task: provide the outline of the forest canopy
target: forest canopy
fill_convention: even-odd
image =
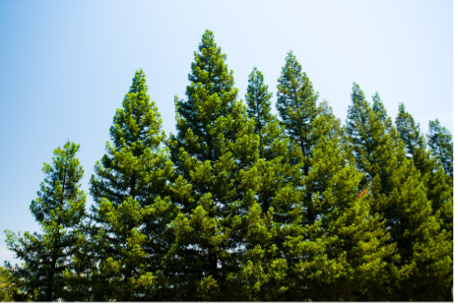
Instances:
[[[367,98],[359,84],[352,85],[346,122],[336,118],[329,103],[321,100],[292,50],[287,54],[278,79],[276,108],[279,115],[272,114],[272,93],[264,81],[264,75],[255,67],[249,75],[245,100],[239,99],[232,72],[225,62],[227,56],[216,43],[212,31],[206,30],[194,56],[184,98],[175,97],[176,134],[165,135],[159,110],[149,95],[145,72],[137,70],[120,109],[115,110],[105,153],[95,164],[89,192],[95,203],[86,209],[87,194],[80,187],[84,171],[77,157],[80,146],[70,141],[54,150],[52,163],[43,165],[44,179],[29,209],[42,228],[42,233],[17,233],[6,230],[6,245],[23,264],[14,266],[7,262],[0,269],[0,301],[367,301],[452,301],[453,267],[453,145],[451,133],[436,120],[430,120],[427,137],[421,134],[419,125],[401,102],[396,118],[389,117],[379,94]]]

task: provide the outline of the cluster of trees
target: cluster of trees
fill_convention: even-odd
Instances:
[[[7,245],[24,264],[14,267],[7,263],[1,270],[1,296],[4,300],[73,301],[340,301],[436,301],[451,300],[453,253],[453,146],[451,134],[437,121],[431,121],[428,138],[421,135],[419,126],[401,103],[395,122],[388,116],[378,93],[369,102],[358,85],[354,83],[346,123],[342,124],[325,101],[318,103],[318,95],[292,52],[288,53],[278,81],[277,106],[279,117],[271,114],[271,94],[264,82],[263,74],[255,68],[249,76],[246,103],[238,99],[232,72],[225,63],[226,56],[215,43],[213,33],[207,29],[194,56],[185,99],[175,97],[177,134],[168,136],[162,131],[160,113],[147,93],[148,87],[142,70],[136,72],[131,88],[125,96],[122,109],[117,109],[110,130],[111,142],[106,143],[106,153],[95,165],[95,173],[90,180],[90,193],[96,203],[86,212],[86,195],[79,182],[84,172],[76,156],[80,146],[70,142],[55,150],[52,164],[44,164],[45,179],[30,209],[44,232],[17,234],[7,230]]]

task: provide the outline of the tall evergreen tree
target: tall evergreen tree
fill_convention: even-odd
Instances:
[[[270,113],[270,99],[273,94],[268,92],[268,86],[264,84],[262,72],[254,68],[249,77],[248,87],[246,96],[247,102],[247,111],[248,115],[255,123],[255,128],[254,132],[258,135],[260,140],[259,145],[260,160],[258,162],[258,172],[261,178],[258,200],[262,208],[264,214],[273,204],[272,202],[283,187],[295,187],[299,185],[301,178],[301,174],[298,170],[301,165],[297,162],[293,162],[294,159],[300,159],[300,153],[296,144],[291,145],[290,140],[285,134],[284,128],[276,117]],[[282,207],[276,206],[275,209],[279,209],[279,213],[283,213],[293,205],[292,203],[284,202]],[[293,197],[298,196],[297,190],[295,190]],[[277,216],[276,221],[280,220]]]
[[[36,220],[41,223],[43,234],[25,232],[23,236],[17,235],[9,230],[5,230],[7,237],[6,243],[8,248],[14,252],[16,257],[24,261],[23,267],[15,267],[19,273],[18,278],[24,278],[25,292],[39,301],[55,301],[63,297],[63,288],[67,285],[62,276],[63,271],[67,269],[73,270],[71,258],[77,250],[77,241],[80,234],[80,225],[85,213],[86,196],[79,183],[84,173],[83,169],[75,156],[80,146],[68,141],[65,145],[54,150],[53,165],[45,163],[43,168],[46,178],[41,184],[37,199],[32,201],[30,209]]]
[[[382,123],[385,125],[387,121],[388,116],[380,97],[378,93],[377,92],[372,96],[373,102],[372,109]]]
[[[289,136],[292,141],[298,145],[302,153],[304,159],[303,170],[305,176],[309,168],[309,159],[314,144],[310,138],[312,128],[311,124],[317,115],[317,107],[316,103],[318,98],[318,93],[315,93],[311,82],[305,72],[302,72],[302,67],[297,60],[291,50],[286,57],[286,63],[282,70],[280,78],[278,80],[277,91],[277,101],[276,105],[287,135]]]
[[[451,261],[450,245],[446,240],[437,240],[438,233],[440,226],[432,214],[431,204],[427,198],[427,191],[421,180],[421,175],[412,162],[405,157],[404,145],[395,129],[386,130],[385,126],[390,126],[391,119],[387,118],[387,125],[383,125],[364,98],[359,86],[354,85],[352,96],[360,96],[353,99],[353,103],[349,108],[349,115],[347,121],[347,127],[353,147],[357,154],[357,160],[360,167],[369,177],[370,185],[370,190],[374,197],[374,205],[372,205],[372,213],[379,213],[386,218],[386,225],[391,237],[391,243],[396,243],[401,259],[398,267],[402,276],[401,281],[402,289],[397,290],[399,300],[419,300],[423,299],[436,300],[426,287],[433,284],[436,288],[436,298],[445,299],[450,282],[441,280],[447,278]],[[431,258],[434,254],[437,261],[434,265]],[[438,282],[443,283],[442,287],[438,287]]]
[[[177,136],[171,136],[170,145],[177,171],[179,176],[171,187],[175,194],[174,201],[181,206],[181,213],[172,224],[176,240],[167,257],[169,265],[176,267],[173,282],[175,300],[233,300],[239,297],[234,291],[234,286],[229,286],[226,281],[226,275],[239,269],[235,259],[244,251],[242,228],[247,226],[247,215],[251,207],[256,204],[254,191],[257,172],[255,165],[258,159],[258,151],[259,139],[254,132],[255,126],[248,118],[243,102],[236,100],[238,90],[234,87],[233,72],[229,71],[224,61],[227,57],[215,43],[213,33],[207,30],[204,34],[194,61],[191,66],[192,72],[187,76],[191,83],[186,90],[187,100],[176,100],[177,120]]]
[[[365,179],[362,180],[362,186],[361,190],[366,188],[371,177],[371,176],[367,174],[371,165],[371,157],[376,148],[373,135],[371,133],[376,133],[378,137],[384,132],[383,125],[377,124],[378,130],[369,130],[369,122],[371,111],[370,104],[366,101],[365,96],[358,84],[353,83],[353,87],[351,97],[353,105],[349,106],[346,124],[346,130],[351,143],[350,147],[354,153],[358,168],[366,174]]]
[[[439,120],[438,119],[429,122],[429,128],[428,143],[430,147],[432,152],[441,163],[444,171],[449,177],[453,178],[453,147],[452,136],[446,128],[441,126]]]
[[[124,97],[122,109],[117,109],[109,134],[114,144],[106,143],[107,152],[100,161],[96,161],[95,174],[91,178],[91,186],[90,191],[96,203],[92,208],[92,218],[97,222],[98,232],[93,238],[100,274],[94,277],[94,299],[123,301],[146,300],[154,299],[160,289],[164,288],[164,283],[160,282],[162,275],[161,261],[167,250],[168,244],[174,240],[167,240],[166,225],[175,217],[175,207],[167,196],[168,182],[174,177],[173,164],[168,158],[167,150],[160,147],[166,135],[161,129],[162,120],[155,104],[147,93],[148,88],[143,70],[136,71],[130,91]]]
[[[264,77],[261,71],[260,71],[255,67],[249,76],[247,92],[245,96],[247,104],[247,112],[249,117],[255,120],[255,133],[260,137],[260,157],[264,159],[264,150],[269,148],[272,144],[268,141],[273,141],[265,134],[268,132],[267,125],[276,121],[274,116],[271,113],[271,103],[272,93],[268,91],[268,86],[264,84]]]
[[[452,200],[453,190],[451,182],[446,176],[441,163],[435,158],[431,156],[431,151],[427,151],[426,142],[425,138],[421,135],[419,124],[416,124],[411,114],[406,111],[403,103],[399,104],[399,112],[396,121],[396,126],[402,140],[403,140],[407,158],[412,159],[416,167],[421,173],[423,177],[423,182],[428,189],[428,199],[431,201],[434,214],[444,203]]]
[[[406,153],[406,157],[413,160],[416,167],[423,174],[431,170],[431,162],[428,162],[429,154],[426,150],[426,145],[425,140],[420,131],[420,125],[415,123],[413,117],[405,110],[405,106],[402,102],[399,106],[399,110],[398,115],[396,118],[396,126],[402,140],[403,140]]]
[[[239,289],[240,300],[261,301],[277,301],[284,300],[290,288],[290,282],[287,276],[288,265],[285,244],[288,235],[298,234],[301,217],[301,203],[302,193],[298,186],[301,179],[301,164],[292,165],[291,159],[301,152],[290,146],[289,139],[284,135],[284,131],[279,122],[270,112],[270,99],[272,95],[263,81],[263,74],[255,68],[250,75],[247,93],[248,114],[256,127],[254,131],[260,138],[260,158],[257,162],[257,176],[253,176],[255,183],[252,189],[255,193],[256,202],[252,206],[247,215],[243,218],[246,222],[244,226],[240,226],[245,250],[237,259],[237,263],[240,267],[238,271],[230,273],[229,281]]]
[[[289,240],[290,251],[300,259],[295,265],[290,267],[294,274],[294,279],[301,288],[291,292],[291,300],[310,299],[314,301],[331,301],[335,300],[360,301],[389,300],[390,281],[397,273],[394,263],[397,259],[395,252],[395,245],[388,245],[389,236],[379,215],[369,216],[371,195],[358,196],[358,185],[363,176],[346,157],[344,138],[339,122],[329,110],[312,121],[313,137],[318,140],[312,151],[310,171],[305,178],[305,191],[312,202],[307,206],[313,210],[314,220],[305,227],[301,236]],[[319,107],[325,109],[326,105]]]

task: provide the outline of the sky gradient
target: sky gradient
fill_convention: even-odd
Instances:
[[[44,162],[51,163],[53,150],[68,139],[82,145],[78,156],[85,171],[82,186],[86,193],[95,162],[103,156],[113,116],[128,90],[136,70],[141,68],[146,72],[151,99],[155,101],[163,120],[163,128],[167,134],[175,132],[174,95],[183,99],[191,62],[205,29],[213,30],[216,42],[226,54],[228,67],[234,71],[235,85],[239,90],[239,99],[244,99],[249,74],[255,65],[262,72],[273,96],[272,107],[275,114],[276,86],[287,52],[292,50],[319,93],[319,101],[327,100],[337,116],[345,122],[353,82],[359,83],[369,101],[377,91],[393,121],[399,105],[402,101],[426,134],[429,121],[438,118],[443,125],[453,133],[453,0],[382,0],[248,1],[21,1],[1,0],[0,5],[0,137],[2,141],[0,148],[0,191],[2,195],[0,219],[0,264],[5,260],[17,262],[6,248],[4,229],[24,232],[41,230],[29,210],[30,201],[34,199],[44,176],[41,170]],[[87,207],[92,204],[92,197],[88,195]]]

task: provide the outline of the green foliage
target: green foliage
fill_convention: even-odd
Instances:
[[[377,116],[382,123],[382,124],[386,124],[388,116],[383,104],[378,93],[377,92],[372,96],[373,100],[373,104],[372,109],[374,113],[376,113]]]
[[[438,159],[431,157],[431,151],[426,151],[426,142],[424,138],[420,133],[420,128],[419,124],[415,124],[413,117],[405,110],[405,106],[401,103],[399,106],[399,112],[396,121],[397,129],[404,143],[406,151],[406,157],[413,160],[416,168],[421,172],[424,183],[428,190],[428,198],[431,202],[434,214],[438,210],[445,204],[453,199],[452,179],[449,179],[445,174],[444,169]]]
[[[458,260],[458,202],[458,146],[455,144],[453,148],[454,152],[453,156],[454,160],[453,169],[454,175],[453,184],[452,205],[452,215],[454,219],[452,230],[454,239],[453,245],[454,255],[453,259],[455,267],[456,267]],[[456,274],[453,278],[454,287],[458,287],[458,277]]]
[[[0,266],[0,302],[13,302],[17,300],[22,301],[27,300],[21,292],[20,288],[23,284],[18,277],[16,270],[9,264],[5,264],[5,268]]]
[[[0,270],[0,301],[371,301],[450,301],[453,281],[453,146],[451,134],[436,121],[431,121],[427,144],[414,120],[401,103],[394,125],[377,93],[373,94],[371,106],[358,84],[354,83],[345,127],[337,120],[326,100],[317,105],[318,94],[292,52],[288,53],[278,81],[277,106],[279,118],[271,113],[271,94],[261,72],[256,68],[249,74],[246,103],[238,99],[232,71],[225,65],[226,56],[216,44],[213,33],[206,29],[192,63],[185,99],[175,98],[177,134],[166,138],[158,109],[150,99],[144,71],[137,71],[120,109],[116,109],[105,154],[95,165],[89,188],[95,202],[87,219],[85,212],[86,196],[79,183],[84,172],[75,156],[80,146],[69,142],[54,151],[53,164],[42,167],[46,177],[29,209],[41,224],[43,233],[16,233],[6,230],[6,244],[23,263],[20,267],[6,263]]]
[[[78,237],[75,241],[75,250],[71,258],[71,263],[72,268],[68,268],[63,271],[62,276],[65,282],[64,288],[62,291],[62,300],[81,301],[90,301],[93,299],[92,295],[91,278],[97,274],[97,268],[93,253],[95,250],[91,242],[90,237],[91,235],[88,229],[90,228],[90,224],[84,222],[80,227]]]
[[[238,220],[246,214],[255,202],[255,178],[257,174],[255,165],[258,158],[259,139],[254,132],[254,124],[249,120],[244,106],[241,101],[236,100],[238,90],[233,87],[233,77],[224,62],[226,58],[214,41],[213,33],[207,30],[204,34],[194,61],[191,66],[193,72],[187,77],[191,82],[186,91],[187,100],[176,100],[177,120],[177,137],[171,136],[170,145],[177,171],[179,175],[170,189],[176,195],[172,198],[180,205],[182,213],[174,220],[171,226],[175,233],[175,242],[167,255],[168,265],[176,267],[175,276],[172,280],[174,300],[231,300],[238,297],[234,290],[225,280],[228,270],[238,270],[235,259],[244,247]]]
[[[432,213],[431,203],[427,197],[428,191],[422,182],[421,173],[415,168],[414,163],[405,157],[404,143],[399,141],[401,137],[394,128],[389,128],[392,120],[388,117],[384,125],[364,99],[364,95],[358,85],[353,86],[353,104],[349,110],[349,117],[347,121],[347,128],[360,167],[369,178],[371,192],[375,198],[372,207],[372,214],[380,213],[386,220],[386,227],[391,237],[390,243],[396,243],[397,251],[402,258],[397,266],[401,276],[400,285],[395,294],[399,300],[419,300],[430,297],[426,288],[429,284],[437,287],[436,294],[445,299],[449,283],[446,279],[451,270],[446,267],[451,261],[450,244],[437,238],[440,231],[440,224]],[[434,254],[439,255],[435,258],[440,267],[431,272],[430,259]],[[445,280],[440,287],[437,283]]]
[[[345,159],[343,129],[330,111],[324,115],[320,115],[313,122],[313,136],[318,139],[311,156],[311,168],[305,179],[305,191],[310,201],[307,205],[308,213],[313,214],[314,221],[304,227],[302,237],[290,238],[289,243],[291,250],[299,259],[292,269],[299,287],[309,287],[298,292],[291,300],[308,299],[319,301],[343,300],[348,301],[373,300],[387,300],[390,294],[390,281],[396,274],[396,269],[393,263],[398,259],[395,253],[395,245],[388,245],[389,236],[383,225],[383,219],[378,215],[370,216],[370,203],[373,199],[370,195],[358,196],[358,186],[363,175]]]
[[[430,165],[431,162],[426,162],[429,158],[429,153],[426,152],[426,145],[424,137],[420,134],[420,128],[419,124],[415,124],[413,117],[406,111],[403,102],[399,106],[399,112],[396,118],[396,126],[402,140],[403,140],[407,158],[413,159],[415,165],[417,169],[424,173],[429,170],[432,170],[429,168],[424,168],[424,166]]]
[[[245,96],[247,107],[247,112],[249,117],[255,120],[255,132],[260,138],[260,144],[259,148],[260,152],[260,157],[263,158],[265,153],[263,152],[273,144],[268,142],[276,138],[271,139],[265,134],[269,132],[267,129],[267,125],[275,120],[275,117],[270,113],[271,109],[271,103],[272,93],[268,92],[268,86],[264,84],[264,77],[261,71],[260,71],[255,67],[249,76],[247,92]]]
[[[6,243],[9,249],[15,252],[16,257],[24,261],[23,267],[15,267],[18,271],[19,277],[24,278],[24,293],[39,301],[54,301],[63,297],[66,283],[62,276],[63,270],[73,270],[72,256],[77,250],[78,240],[81,233],[80,223],[85,215],[85,208],[86,196],[79,183],[83,175],[83,169],[75,156],[80,146],[68,141],[63,147],[54,150],[53,164],[44,164],[43,171],[47,176],[41,184],[37,199],[32,201],[30,208],[35,217],[41,224],[44,234],[25,232],[22,237],[20,233],[17,235],[9,230],[5,231],[7,238]]]
[[[248,113],[256,127],[254,131],[260,138],[260,157],[256,165],[256,172],[253,176],[254,182],[251,190],[255,195],[256,200],[250,208],[248,214],[241,217],[238,227],[241,231],[241,239],[246,250],[237,258],[237,264],[241,268],[236,272],[231,272],[228,276],[229,281],[237,285],[240,292],[238,300],[265,301],[279,301],[284,300],[291,286],[287,279],[288,273],[288,265],[285,244],[289,235],[294,235],[298,234],[302,216],[302,191],[297,187],[301,182],[301,163],[293,165],[293,157],[300,158],[300,153],[295,146],[291,146],[288,138],[284,135],[284,131],[277,119],[265,110],[270,108],[270,94],[263,82],[263,77],[261,71],[255,70],[250,74],[247,98]]]
[[[346,123],[346,131],[350,140],[350,148],[354,153],[357,165],[360,170],[365,173],[369,172],[372,161],[372,155],[375,150],[376,146],[374,138],[382,136],[384,131],[383,124],[376,124],[373,129],[369,131],[369,122],[372,113],[374,115],[372,119],[376,121],[377,117],[370,107],[369,103],[366,101],[365,96],[358,84],[353,83],[352,94],[351,93],[352,104],[349,106]],[[365,176],[361,190],[367,187],[368,183],[371,178],[370,174]]]
[[[162,270],[161,261],[167,247],[167,239],[164,227],[176,214],[174,207],[167,196],[168,189],[167,184],[174,175],[172,162],[168,159],[167,150],[160,147],[166,136],[161,129],[162,120],[158,111],[147,92],[148,88],[143,71],[139,70],[135,75],[131,88],[123,100],[123,108],[116,111],[110,131],[113,144],[107,143],[107,153],[95,166],[96,175],[91,176],[91,192],[96,203],[92,208],[92,217],[96,222],[97,227],[93,236],[93,246],[97,249],[94,253],[99,267],[98,274],[93,276],[95,288],[94,300],[132,301],[150,299],[156,292],[157,281],[155,275],[160,275]]]
[[[302,67],[298,62],[291,50],[286,57],[286,63],[282,70],[280,78],[278,80],[277,91],[277,101],[276,106],[285,128],[286,133],[292,141],[298,145],[304,159],[303,171],[305,176],[309,169],[309,159],[314,144],[311,138],[312,123],[317,115],[316,103],[318,98],[318,93],[314,92],[312,84],[305,72],[302,72]]]
[[[434,156],[441,162],[444,171],[447,175],[453,179],[453,147],[452,136],[446,128],[441,126],[438,119],[429,122],[429,128],[428,143]]]

